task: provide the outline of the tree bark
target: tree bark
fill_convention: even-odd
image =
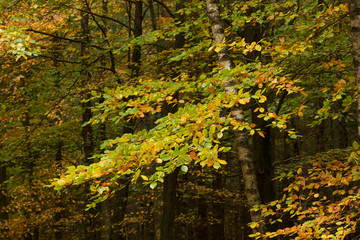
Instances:
[[[92,157],[94,153],[95,147],[92,125],[86,124],[93,116],[91,108],[93,103],[89,100],[91,97],[90,91],[88,88],[91,83],[91,73],[88,68],[90,67],[88,62],[89,52],[88,46],[90,45],[91,41],[90,37],[89,20],[89,13],[84,11],[81,14],[80,24],[81,30],[81,34],[82,42],[80,46],[80,53],[82,70],[80,74],[82,75],[82,93],[83,101],[81,106],[82,108],[82,125],[81,134],[83,141],[84,163],[88,165],[92,164]],[[96,240],[100,239],[100,234],[96,229],[99,224],[96,218],[98,212],[97,208],[90,210],[84,214],[86,215],[85,219],[86,219],[84,228],[85,234],[85,238],[91,240]],[[88,9],[87,2],[83,5],[84,10]],[[84,193],[89,194],[88,191]]]
[[[173,240],[174,238],[173,234],[175,215],[175,211],[177,199],[176,198],[176,193],[177,177],[179,172],[179,168],[177,168],[174,172],[166,176],[164,180],[163,207],[163,211],[161,223],[161,233],[160,240]]]
[[[174,172],[165,177],[164,182],[163,201],[162,218],[161,223],[160,240],[170,240],[174,239],[174,230],[175,214],[177,201],[176,192],[177,182],[177,178],[179,171],[178,167]],[[175,36],[174,49],[180,48],[184,46],[185,42],[184,34],[180,33]],[[165,103],[164,105],[162,114],[174,113],[178,110],[177,106],[172,106]],[[179,2],[176,5],[176,11],[177,11],[183,8],[183,3]],[[177,14],[177,18],[180,22],[184,21],[183,17]],[[177,99],[179,98],[179,94],[177,92],[173,97]],[[174,77],[179,74],[175,70],[173,73]]]
[[[137,0],[135,3],[134,30],[134,37],[140,37],[142,34],[142,18],[143,20],[142,11],[143,6],[141,0]],[[131,78],[138,77],[140,72],[141,58],[141,46],[139,45],[135,45],[133,49],[131,66],[132,70],[131,74]]]
[[[6,184],[7,178],[7,163],[1,161],[0,164],[0,219],[1,231],[3,231],[3,233],[7,232],[7,222],[8,218],[7,207],[8,202],[7,199],[7,182]]]
[[[358,134],[358,140],[360,140],[360,0],[349,0],[349,7],[350,21],[352,37],[351,42],[352,40],[353,56],[353,61],[355,73],[355,78],[357,85],[357,93],[358,97],[357,102],[357,112]]]
[[[225,220],[224,211],[224,205],[223,198],[222,196],[218,196],[214,198],[213,203],[213,210],[216,221],[212,228],[212,239],[215,240],[223,240],[225,239],[224,230],[224,218]],[[220,191],[224,188],[222,180],[220,173],[215,173],[215,178],[213,182],[213,188],[216,192]]]
[[[237,147],[238,160],[240,163],[244,180],[245,192],[248,204],[250,208],[261,203],[256,175],[255,165],[251,157],[250,150],[248,143],[248,138],[245,132],[237,130],[234,132],[235,136],[235,140]],[[206,0],[207,12],[210,22],[214,40],[216,45],[223,43],[225,38],[224,31],[224,27],[220,15],[218,4],[217,0]],[[224,46],[218,53],[219,63],[223,68],[230,70],[234,67],[228,52],[228,47]],[[260,228],[253,231],[264,233],[265,231],[265,226],[261,222],[262,218],[260,212],[251,212],[251,220],[254,222],[259,222]],[[243,111],[240,107],[232,109],[232,117],[239,122],[244,122],[244,116]],[[231,94],[236,94],[236,91],[232,84],[232,79],[227,79],[224,83],[226,93]]]

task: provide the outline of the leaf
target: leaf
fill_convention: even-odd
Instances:
[[[218,162],[223,165],[226,165],[228,163],[224,160],[219,159]]]
[[[259,223],[255,222],[250,222],[249,225],[249,227],[253,229],[259,227]]]
[[[353,147],[356,151],[357,150],[359,149],[359,145],[357,141],[354,141],[353,143]]]
[[[262,137],[265,138],[265,136],[263,132],[259,131],[256,132]]]
[[[188,171],[188,167],[186,165],[182,165],[181,168],[182,171],[186,173]]]
[[[256,45],[255,48],[255,50],[260,51],[262,50],[262,47],[260,45]]]
[[[66,185],[66,181],[63,179],[59,179],[57,182],[58,185],[61,186],[62,186]]]
[[[157,182],[153,182],[150,184],[150,188],[153,189],[157,186]]]
[[[141,177],[144,181],[148,181],[149,180],[147,176],[143,175],[141,175]]]
[[[248,103],[248,99],[242,98],[243,99],[239,99],[239,103],[243,105],[247,104]]]
[[[189,154],[191,158],[191,159],[195,160],[199,160],[199,158],[197,157],[195,152],[193,151],[191,152],[189,153],[191,154]]]

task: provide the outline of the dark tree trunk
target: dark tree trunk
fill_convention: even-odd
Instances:
[[[358,97],[357,102],[357,111],[358,133],[358,141],[360,141],[360,86],[360,0],[349,0],[349,7],[350,21],[352,37],[353,59],[354,68],[355,72],[355,78],[357,85],[357,93]]]
[[[54,218],[56,227],[54,230],[55,234],[55,240],[62,240],[63,238],[63,232],[62,227],[63,227],[61,223],[59,225],[59,223],[64,216],[65,218],[65,207],[62,201],[62,196],[60,196],[57,202],[57,207],[60,208],[58,212],[57,211]],[[55,155],[55,159],[56,163],[58,163],[60,168],[62,168],[62,163],[61,165],[62,157],[62,142],[60,139],[57,144],[57,150]]]
[[[0,225],[2,226],[1,229],[4,233],[6,232],[8,216],[7,207],[8,202],[7,195],[7,183],[6,185],[7,177],[7,163],[2,161],[0,163]]]
[[[196,228],[197,230],[198,239],[204,240],[208,240],[209,239],[208,234],[208,227],[207,220],[208,218],[206,197],[204,196],[200,196],[198,200],[198,211],[200,222],[199,221],[199,226]]]
[[[177,201],[176,195],[177,177],[179,172],[179,168],[177,168],[174,172],[166,176],[164,180],[163,204],[163,210],[161,222],[161,233],[160,240],[171,240],[175,239],[174,236],[174,228],[175,212]]]
[[[216,223],[212,226],[212,239],[215,240],[223,240],[225,239],[224,232],[224,217],[225,219],[224,212],[224,200],[222,196],[219,196],[214,198],[213,202],[213,206],[214,218],[216,219]],[[220,174],[216,173],[215,180],[214,178],[213,184],[213,188],[215,192],[220,191],[222,190],[224,186],[223,187],[222,179]]]
[[[80,21],[81,27],[81,34],[82,42],[80,46],[80,54],[82,65],[81,76],[82,74],[82,93],[83,101],[81,106],[82,108],[82,127],[81,134],[83,142],[84,162],[85,164],[90,165],[92,161],[91,157],[93,156],[95,148],[93,132],[92,126],[89,124],[87,124],[92,117],[92,110],[91,112],[92,103],[90,100],[91,96],[90,92],[88,88],[91,83],[91,73],[88,68],[90,67],[88,58],[89,54],[88,46],[91,42],[90,38],[89,19],[88,6],[84,6],[85,11],[81,13],[81,17]],[[100,225],[96,218],[97,218],[98,211],[97,208],[94,208],[85,213],[85,220],[86,218],[84,229],[85,235],[85,239],[90,240],[96,240],[100,239],[100,233],[97,229]],[[87,190],[84,194],[90,194]],[[87,202],[91,201],[89,198]]]
[[[123,221],[125,217],[126,210],[129,192],[129,183],[126,183],[122,186],[125,186],[120,190],[118,190],[115,194],[114,198],[109,202],[109,206],[110,206],[113,213],[111,217],[112,228],[109,239],[112,240],[120,240],[124,239],[125,240],[126,238],[123,234]]]
[[[256,128],[260,128],[264,133],[265,138],[259,135],[260,134],[255,133],[252,138],[253,143],[252,146],[253,159],[257,166],[257,171],[258,183],[259,191],[262,203],[268,202],[274,199],[275,196],[272,182],[273,174],[272,166],[271,139],[271,129],[267,125],[268,123],[262,119],[257,118],[258,114],[252,111],[252,122],[256,124]]]
[[[142,34],[142,22],[143,18],[142,14],[143,4],[141,0],[136,0],[135,2],[135,6],[134,33],[134,37],[140,37]],[[131,74],[131,78],[138,77],[140,73],[141,59],[141,46],[137,45],[136,44],[133,48],[131,64],[131,68],[132,70]]]
[[[179,171],[180,170],[176,168],[174,172],[165,177],[163,187],[164,185],[163,198],[163,204],[160,235],[160,240],[174,240],[174,229],[175,215],[177,200],[176,196],[177,178]],[[175,36],[174,49],[180,48],[184,46],[185,42],[184,35],[181,33]],[[172,106],[165,103],[163,109],[162,114],[166,115],[169,113],[174,113],[178,110],[177,106]],[[176,3],[176,9],[177,11],[184,7],[182,3]],[[173,97],[177,99],[179,98],[179,94],[177,92]],[[177,16],[178,20],[183,21],[182,16]],[[180,73],[173,72],[174,77]]]

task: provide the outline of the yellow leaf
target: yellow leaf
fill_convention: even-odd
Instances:
[[[57,183],[59,186],[63,186],[66,185],[66,181],[62,179],[61,179],[57,181]]]
[[[222,160],[219,159],[218,162],[223,165],[226,165],[228,163],[226,161]]]
[[[223,46],[219,44],[219,45],[216,46],[215,51],[216,52],[218,53],[219,52],[222,50]]]
[[[65,179],[65,184],[67,185],[71,185],[72,184],[72,180],[68,179]]]
[[[255,131],[254,129],[251,129],[250,134],[253,135],[254,135]]]
[[[275,117],[277,116],[275,112],[269,112],[269,116],[273,118],[277,118]]]
[[[260,51],[262,50],[260,49],[262,49],[260,45],[256,45],[255,48],[255,50]]]
[[[259,131],[257,132],[261,137],[265,138],[265,134],[264,136],[263,132]]]
[[[149,180],[147,176],[143,175],[141,175],[141,177],[144,181],[148,181]]]
[[[249,100],[245,98],[242,99],[241,100],[240,98],[239,103],[243,105],[247,104]]]

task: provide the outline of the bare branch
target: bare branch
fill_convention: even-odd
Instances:
[[[158,0],[152,0],[162,6],[164,9],[165,7],[165,9],[169,14],[172,18],[176,19],[176,17],[174,13],[162,2]]]
[[[81,9],[71,6],[64,4],[63,5],[65,6],[69,8],[70,8],[83,12],[91,14],[95,16],[109,20],[110,20],[119,24],[131,30],[131,31],[135,31],[134,30],[130,25],[128,25],[121,21],[111,17],[105,16],[107,15],[102,15],[98,14],[82,9]]]

